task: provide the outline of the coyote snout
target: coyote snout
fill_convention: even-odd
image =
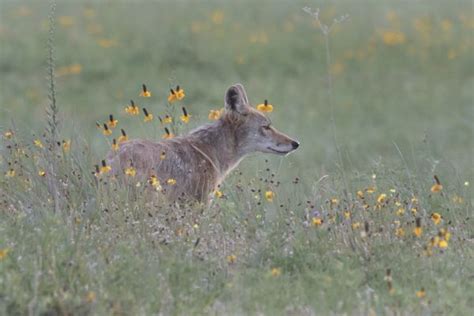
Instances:
[[[225,95],[225,110],[221,117],[214,123],[204,125],[194,130],[187,135],[158,142],[137,139],[128,141],[122,144],[117,152],[109,152],[108,160],[116,175],[123,174],[124,170],[132,165],[137,171],[137,175],[143,178],[156,177],[163,185],[163,190],[172,201],[181,197],[206,202],[210,193],[222,182],[227,174],[247,155],[254,152],[272,153],[280,155],[286,155],[298,148],[299,143],[274,128],[267,117],[250,106],[245,90],[241,84],[235,84],[228,89]],[[176,185],[167,185],[166,180],[171,178],[176,180]]]

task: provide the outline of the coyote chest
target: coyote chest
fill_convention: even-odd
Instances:
[[[180,198],[200,201],[206,203],[210,194],[224,179],[227,174],[247,155],[254,152],[260,152],[284,155],[294,151],[300,144],[273,128],[269,119],[250,106],[243,85],[235,84],[228,89],[225,96],[225,110],[221,117],[214,123],[201,126],[187,135],[159,142],[139,139],[132,140],[122,143],[118,151],[109,153],[107,159],[114,173],[119,177],[127,168],[134,167],[138,177],[142,179],[156,178],[160,181],[163,191],[172,202]]]

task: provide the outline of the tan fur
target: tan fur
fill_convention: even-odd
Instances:
[[[153,175],[159,179],[168,198],[173,201],[181,197],[207,203],[209,195],[224,179],[229,172],[248,154],[255,152],[264,152],[285,155],[297,148],[298,143],[272,127],[268,118],[250,106],[243,85],[237,84],[232,86],[227,90],[225,100],[225,110],[220,119],[213,123],[204,125],[194,130],[187,135],[157,142],[140,139],[131,140],[123,143],[117,152],[109,152],[107,159],[115,174],[120,176],[126,168],[133,166],[137,171],[137,178],[146,179]],[[176,185],[167,185],[166,181],[171,178],[176,180]],[[161,159],[164,152],[166,159]]]

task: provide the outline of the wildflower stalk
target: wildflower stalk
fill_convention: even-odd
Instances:
[[[332,62],[331,58],[330,41],[330,34],[334,26],[343,22],[349,18],[349,15],[346,14],[334,19],[331,25],[329,26],[321,22],[319,15],[320,11],[318,7],[315,11],[308,7],[304,7],[303,10],[304,11],[312,16],[316,20],[318,24],[325,41],[326,60],[327,80],[327,87],[328,101],[330,109],[330,116],[331,128],[335,145],[336,151],[337,156],[339,161],[339,168],[341,172],[343,180],[346,193],[350,191],[349,190],[344,168],[344,164],[340,148],[338,144],[337,137],[337,132],[335,119],[334,114],[333,89],[333,80],[331,70],[331,66]]]
[[[48,190],[54,202],[54,212],[57,213],[59,209],[59,196],[58,185],[56,175],[57,168],[56,159],[56,151],[58,140],[58,129],[59,125],[58,116],[58,108],[56,102],[55,70],[54,55],[55,16],[56,4],[55,0],[51,0],[50,4],[49,21],[49,28],[47,44],[48,52],[47,67],[48,93],[49,105],[46,111],[47,117],[47,127],[46,129],[48,137],[49,149],[47,152],[49,164],[48,167]]]
[[[55,16],[56,4],[55,0],[51,0],[50,5],[50,11],[48,19],[49,21],[49,30],[47,44],[48,51],[47,68],[48,90],[49,107],[46,111],[47,115],[47,130],[50,137],[49,141],[51,146],[55,146],[53,145],[56,144],[59,124],[58,117],[58,113],[59,111],[56,102],[55,70],[54,51],[55,23]]]

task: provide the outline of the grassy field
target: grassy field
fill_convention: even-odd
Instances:
[[[474,228],[472,214],[474,175],[473,39],[474,17],[471,1],[358,1],[59,1],[54,18],[54,46],[58,123],[52,122],[48,69],[49,5],[43,1],[0,1],[0,313],[4,315],[105,315],[194,314],[333,315],[417,314],[469,315],[474,308]],[[106,174],[94,175],[94,166],[100,163],[122,127],[130,138],[161,139],[164,130],[157,117],[167,113],[173,117],[172,130],[180,134],[208,121],[209,111],[222,108],[225,89],[235,82],[243,83],[254,106],[267,98],[275,109],[269,115],[277,128],[302,142],[297,152],[284,158],[261,154],[247,158],[223,184],[210,207],[192,205],[179,207],[167,205],[159,194],[151,200],[144,192],[147,183],[122,188]],[[151,122],[125,114],[124,108],[132,99],[156,116]],[[168,90],[179,84],[187,94],[184,100],[167,105]],[[106,122],[110,113],[120,121],[110,137],[95,125]],[[320,9],[320,22],[301,9],[306,6]],[[182,105],[192,114],[189,124],[179,122]],[[139,97],[143,82],[153,94],[150,98]],[[347,13],[350,17],[339,24],[332,21]],[[325,25],[333,25],[327,37],[321,32]]]

